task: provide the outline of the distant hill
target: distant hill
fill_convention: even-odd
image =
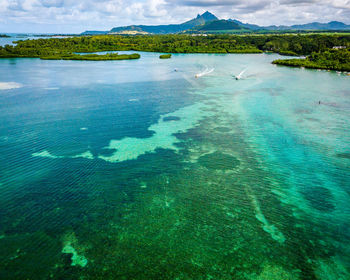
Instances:
[[[108,33],[119,33],[127,31],[136,30],[143,32],[154,34],[162,34],[177,33],[185,31],[214,20],[219,20],[216,16],[207,11],[201,15],[197,15],[197,17],[181,24],[159,25],[135,25],[120,27],[116,27],[111,29]]]
[[[127,31],[139,31],[140,33],[161,34],[177,33],[183,31],[190,28],[186,27],[188,26],[183,26],[179,24],[178,25],[174,24],[170,24],[172,25],[159,25],[155,26],[141,25],[135,25],[119,27],[112,28],[108,33],[111,34],[125,33]]]
[[[244,28],[252,30],[256,30],[263,29],[263,27],[257,25],[245,23],[243,23],[237,20],[233,19],[229,19],[228,21],[231,21],[243,27]]]
[[[243,23],[234,19],[222,20],[218,19],[215,15],[207,11],[201,15],[199,13],[197,17],[180,24],[158,25],[134,25],[118,27],[114,27],[109,31],[86,31],[80,34],[83,35],[117,34],[169,34],[187,32],[187,33],[206,32],[210,33],[210,31],[217,32],[215,31],[229,32],[233,30],[246,32],[247,31],[254,32],[264,30],[270,31],[307,30],[328,30],[332,31],[337,30],[337,31],[346,30],[350,31],[350,26],[338,21],[333,21],[326,23],[315,22],[301,25],[283,26],[278,26],[274,25],[268,26],[261,26],[247,23]]]
[[[219,20],[216,16],[211,13],[207,11],[201,15],[198,14],[197,17],[182,24],[183,25],[190,26],[190,29],[200,25],[206,24],[205,23],[217,20]]]
[[[341,22],[336,21],[332,21],[327,23],[323,23],[315,22],[306,24],[287,26],[282,25],[278,26],[274,25],[268,26],[260,26],[252,24],[245,23],[239,22],[241,21],[235,20],[230,19],[228,20],[236,23],[245,28],[253,30],[274,30],[278,31],[295,30],[350,30],[350,25],[347,25]]]
[[[80,34],[81,35],[101,35],[106,34],[109,32],[107,31],[86,31]]]
[[[302,25],[292,25],[291,27],[292,29],[303,30],[346,30],[350,30],[350,25],[347,25],[341,22],[335,21],[330,21],[332,22],[324,23],[315,22],[311,23]]]
[[[235,30],[240,30],[244,29],[242,26],[232,21],[224,20],[213,20],[215,21],[211,21],[199,26],[196,27],[192,30],[203,31],[201,32],[206,31],[208,32],[213,31]]]

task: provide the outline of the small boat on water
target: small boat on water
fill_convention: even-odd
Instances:
[[[243,76],[244,72],[246,72],[246,69],[242,71],[239,73],[239,75],[233,77],[237,80],[243,79],[242,78],[242,74]]]
[[[202,72],[195,75],[195,78],[198,78],[211,73],[213,72],[215,68],[210,69],[210,71],[207,67],[206,70],[205,70]]]

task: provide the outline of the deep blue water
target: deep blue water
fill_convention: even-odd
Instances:
[[[157,53],[141,53],[141,60],[92,62],[76,61],[43,61],[39,59],[1,59],[0,64],[0,246],[0,279],[328,279],[350,279],[350,199],[350,102],[349,77],[331,72],[274,67],[270,62],[278,55],[219,55],[197,54],[175,55],[169,60],[159,60]],[[245,69],[243,80],[236,81],[233,77]]]

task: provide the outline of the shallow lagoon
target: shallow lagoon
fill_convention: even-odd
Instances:
[[[85,62],[77,61],[42,61],[38,59],[0,59],[0,166],[0,279],[309,279],[349,279],[350,267],[350,169],[350,102],[349,77],[330,72],[277,67],[269,64],[278,55],[217,55],[199,54],[173,55],[171,60],[160,60],[157,53],[142,53],[141,59],[136,61]],[[244,79],[237,81],[231,76],[247,69]],[[213,68],[214,72],[196,79],[195,74]]]

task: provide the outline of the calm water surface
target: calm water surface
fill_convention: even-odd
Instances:
[[[0,37],[0,46],[11,45],[15,45],[15,43],[14,42],[22,40],[35,40],[40,39],[59,38],[66,38],[69,36],[61,36],[59,35],[55,36],[51,36],[55,34],[48,34],[48,36],[37,34],[25,34],[5,33],[1,33],[0,31],[0,34],[5,34],[11,37]]]
[[[39,59],[1,59],[0,65],[0,279],[258,279],[281,280],[310,279],[345,280],[350,278],[350,77],[330,72],[277,67],[269,64],[277,55],[217,55],[199,54],[175,55],[169,60],[160,60],[156,53],[142,53],[141,60],[98,62],[68,61],[43,61]],[[237,81],[231,76],[245,70],[244,79]],[[214,69],[210,74],[195,78],[195,74]]]

